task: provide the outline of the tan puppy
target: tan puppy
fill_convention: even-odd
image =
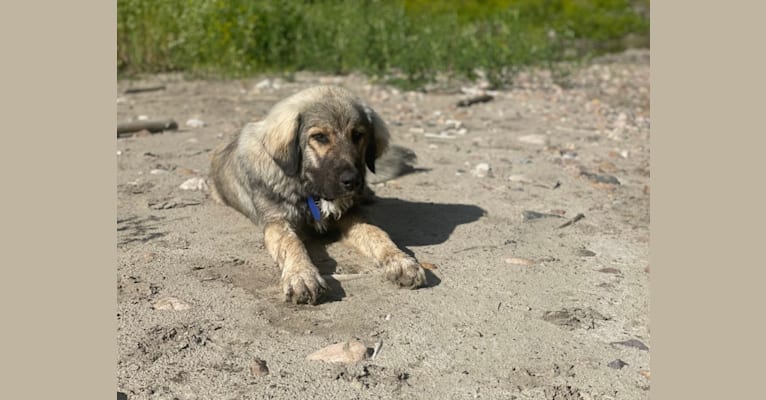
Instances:
[[[356,206],[366,188],[365,177],[367,168],[374,173],[376,161],[389,146],[389,133],[383,121],[372,109],[346,90],[338,87],[320,86],[304,90],[276,104],[262,122],[248,124],[231,142],[214,151],[211,167],[211,186],[214,198],[232,207],[264,227],[265,246],[282,270],[281,282],[285,301],[316,304],[327,285],[310,259],[301,237],[308,229],[321,233],[331,229],[339,230],[344,242],[375,261],[387,279],[403,287],[416,288],[427,283],[424,271],[418,262],[398,248],[384,231],[366,222]]]

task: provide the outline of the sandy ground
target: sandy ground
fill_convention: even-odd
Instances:
[[[461,109],[455,103],[470,96],[477,87],[423,93],[405,92],[374,84],[360,76],[332,77],[299,74],[294,81],[256,79],[230,82],[186,81],[174,76],[152,76],[140,81],[118,81],[118,122],[130,121],[142,116],[175,118],[180,130],[117,140],[117,190],[118,390],[131,399],[644,399],[649,395],[649,61],[648,51],[631,51],[601,59],[580,69],[559,86],[546,71],[520,75],[514,88],[492,93],[494,100]],[[282,304],[277,285],[279,272],[263,247],[261,229],[233,210],[212,202],[205,191],[179,188],[188,179],[206,176],[212,149],[249,121],[261,119],[276,101],[300,89],[320,83],[345,85],[367,100],[388,123],[396,142],[418,154],[417,171],[371,187],[380,199],[370,207],[375,220],[401,246],[438,268],[429,272],[430,286],[414,291],[400,290],[382,280],[371,263],[331,240],[310,244],[313,259],[324,273],[342,274],[327,302],[313,307]],[[378,357],[347,366],[306,360],[308,353],[351,338],[359,338],[368,346],[383,342]],[[170,295],[189,308],[176,310],[155,309],[154,304]],[[162,83],[166,90],[123,95],[125,88]],[[256,377],[250,370],[256,358],[265,361],[270,373]],[[185,125],[189,118],[204,121],[202,128]],[[580,213],[585,217],[561,228]]]

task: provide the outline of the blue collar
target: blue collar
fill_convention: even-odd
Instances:
[[[318,201],[317,201],[312,197],[314,196],[309,195],[307,199],[307,202],[312,215],[315,221],[319,222],[321,219],[321,215],[320,211],[318,207]]]

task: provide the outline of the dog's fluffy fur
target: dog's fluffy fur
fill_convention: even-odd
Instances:
[[[302,241],[303,233],[310,231],[321,233],[331,229],[339,230],[344,241],[375,261],[384,271],[385,278],[403,287],[415,288],[426,284],[424,271],[416,260],[400,250],[382,230],[366,222],[356,206],[366,190],[365,177],[367,169],[375,173],[375,161],[389,148],[389,133],[385,124],[375,111],[345,89],[328,86],[319,86],[302,91],[276,104],[262,122],[247,124],[233,140],[215,151],[211,165],[211,190],[214,198],[246,215],[254,222],[263,225],[266,248],[282,270],[281,282],[285,301],[316,304],[327,285],[310,259]],[[307,200],[310,195],[317,200],[321,215],[319,222],[313,218]]]

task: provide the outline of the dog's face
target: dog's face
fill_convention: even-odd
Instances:
[[[291,123],[282,122],[279,130],[267,132],[282,139],[279,150],[269,153],[288,176],[297,176],[303,181],[308,194],[328,200],[342,199],[362,192],[364,186],[366,167],[375,172],[375,160],[387,148],[389,135],[384,123],[371,108],[361,103],[347,92],[338,88],[319,88],[309,92],[301,92],[276,107],[267,119],[275,115],[291,119]],[[284,112],[286,108],[293,112]],[[290,141],[284,141],[286,135]]]

